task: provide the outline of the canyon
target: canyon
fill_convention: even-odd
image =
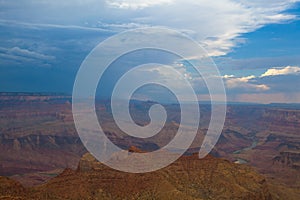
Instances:
[[[206,132],[210,117],[210,104],[200,104],[201,115],[198,134],[190,148],[183,157],[165,169],[154,174],[166,183],[165,187],[172,188],[183,195],[187,194],[183,188],[187,185],[197,185],[205,191],[203,195],[208,193],[209,188],[203,189],[204,183],[200,183],[202,178],[207,179],[206,175],[200,176],[201,167],[216,165],[225,167],[217,170],[218,178],[212,177],[216,182],[231,171],[238,171],[245,168],[250,174],[254,173],[258,178],[252,183],[246,184],[257,184],[262,191],[266,190],[266,199],[271,195],[273,199],[300,199],[300,137],[299,133],[300,127],[300,106],[287,104],[270,104],[266,105],[254,104],[240,104],[228,103],[226,121],[221,135],[217,144],[209,157],[199,161],[192,155],[198,151]],[[94,179],[98,176],[104,176],[102,171],[96,170],[91,167],[84,167],[87,157],[87,151],[83,145],[76,131],[73,120],[71,107],[71,97],[66,95],[53,94],[1,93],[0,98],[0,175],[10,178],[1,178],[1,185],[14,185],[20,193],[24,192],[25,197],[28,191],[40,199],[41,191],[49,190],[56,196],[54,188],[58,188],[59,181],[71,180],[78,181],[75,177],[82,177]],[[108,100],[96,102],[97,113],[107,136],[116,144],[126,150],[133,146],[144,151],[153,151],[167,144],[175,135],[180,121],[180,110],[176,104],[164,104],[168,113],[168,118],[164,128],[157,136],[145,139],[138,139],[122,133],[113,122]],[[134,101],[131,105],[132,116],[137,124],[144,125],[149,122],[148,109],[156,102],[146,102]],[[191,165],[197,165],[197,169],[185,169],[178,175],[186,183],[173,184],[175,180],[169,180],[166,175],[170,168],[169,176],[179,170],[173,166],[183,165],[182,162],[187,162]],[[118,180],[126,180],[123,175],[100,164],[104,171],[114,174]],[[98,188],[106,197],[115,193],[115,191],[109,191],[103,183],[103,188]],[[199,179],[195,183],[185,178],[186,174],[191,174]],[[155,185],[151,174],[146,179]],[[206,197],[199,194],[199,198],[209,199],[214,197]],[[217,195],[216,191],[212,191],[210,195]],[[248,177],[248,173],[238,175]],[[89,190],[83,192],[91,195]],[[37,192],[30,191],[39,188]],[[137,195],[143,195],[137,190]],[[105,181],[100,178],[97,182]],[[212,174],[209,171],[203,174]],[[240,186],[235,186],[237,191]],[[95,162],[91,157],[91,163]],[[86,171],[82,168],[90,168]],[[260,184],[266,182],[264,186]],[[191,189],[191,193],[196,192]]]

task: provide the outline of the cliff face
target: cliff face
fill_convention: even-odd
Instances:
[[[241,106],[235,105],[237,106],[228,106],[227,113],[226,121],[228,125],[233,124],[238,125],[245,128],[249,128],[258,131],[264,130],[275,131],[283,131],[286,133],[292,133],[295,131],[299,130],[300,126],[300,109],[291,110],[293,109],[286,109],[273,107],[253,106]]]
[[[72,118],[71,107],[66,97],[52,96],[0,96],[0,156],[1,160],[0,165],[0,175],[7,176],[59,169],[63,169],[67,167],[76,168],[81,155],[86,152],[76,132]]]
[[[274,161],[274,165],[278,165],[282,167],[290,167],[294,169],[300,170],[300,152],[295,152],[283,151],[285,152],[280,152],[280,155],[275,157],[273,160]]]
[[[294,132],[299,130],[300,128],[300,111],[298,110],[294,110],[274,109],[265,109],[262,115],[262,119],[267,125],[266,127],[271,131],[281,131],[287,133],[294,133]]]

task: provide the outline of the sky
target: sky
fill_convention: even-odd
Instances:
[[[84,59],[95,46],[106,39],[123,31],[145,27],[165,27],[174,29],[190,37],[204,47],[208,54],[215,61],[225,85],[228,101],[267,103],[275,102],[288,103],[300,103],[300,23],[299,19],[300,11],[300,0],[271,0],[267,1],[247,0],[147,0],[69,0],[62,1],[54,0],[0,0],[0,92],[59,92],[71,94],[75,78],[79,68]],[[186,67],[180,71],[193,82],[195,78],[194,73]],[[114,71],[107,77],[107,88],[104,81],[103,90],[109,90]],[[163,78],[167,73],[164,68],[157,68],[158,78]],[[201,100],[206,100],[206,94],[196,90]],[[144,77],[150,77],[148,72]],[[197,83],[193,83],[196,89]],[[174,76],[172,82],[176,81]],[[140,55],[139,59],[144,59]]]

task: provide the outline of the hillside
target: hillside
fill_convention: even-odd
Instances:
[[[190,156],[184,156],[169,166],[165,168],[155,172],[143,174],[133,174],[120,172],[109,168],[98,162],[89,154],[85,154],[79,164],[77,170],[66,169],[63,173],[43,185],[25,189],[11,180],[9,184],[18,189],[18,193],[11,193],[10,190],[1,190],[0,199],[4,199],[4,197],[9,195],[23,199],[102,199],[113,200],[124,199],[187,199],[193,200],[210,199],[224,199],[265,200],[269,200],[273,199],[269,189],[265,178],[247,166],[232,163],[226,160],[214,158],[210,156],[200,160],[196,155]]]

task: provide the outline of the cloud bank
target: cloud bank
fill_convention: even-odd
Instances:
[[[296,19],[295,15],[284,13],[300,0],[285,0],[287,1],[273,0],[268,2],[264,2],[256,0],[243,0],[239,1],[233,0],[159,0],[93,0],[84,1],[80,0],[53,1],[47,0],[36,1],[32,0],[25,1],[19,0],[16,1],[4,0],[0,2],[0,15],[3,20],[11,20],[29,23],[51,24],[54,26],[79,27],[114,29],[119,31],[134,27],[155,26],[164,26],[179,30],[187,34],[194,39],[203,44],[211,56],[218,56],[225,55],[233,50],[233,48],[245,42],[242,35],[256,30],[266,25],[274,23],[285,23]]]

